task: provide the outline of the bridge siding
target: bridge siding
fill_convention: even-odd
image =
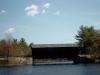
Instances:
[[[66,58],[74,61],[74,63],[77,63],[78,51],[78,47],[47,47],[43,48],[32,48],[32,53],[33,59],[46,59],[50,58],[54,59],[59,58]]]

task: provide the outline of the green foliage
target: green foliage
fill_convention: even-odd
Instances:
[[[29,46],[30,48],[35,44],[32,43],[31,42]]]
[[[99,49],[100,51],[100,31],[99,31],[95,29],[93,28],[95,27],[89,26],[91,27],[85,26],[81,26],[79,32],[78,30],[78,35],[77,33],[76,38],[79,42],[78,43],[80,47],[81,51],[79,52],[82,54],[88,54],[93,55],[99,53],[100,53]]]

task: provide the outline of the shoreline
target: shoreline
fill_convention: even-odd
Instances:
[[[4,60],[2,63],[0,60],[0,67],[11,67],[16,66],[29,65],[66,65],[69,64],[67,65],[74,64],[72,60],[62,59],[58,58],[60,59],[34,59],[33,61],[32,57],[9,57],[9,58],[8,62],[7,60]],[[75,64],[100,64],[100,62],[90,62],[92,63],[88,62],[90,63],[86,62],[79,62]]]

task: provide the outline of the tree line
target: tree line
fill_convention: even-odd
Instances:
[[[4,39],[0,40],[0,57],[28,57],[32,56],[32,54],[31,50],[29,46],[25,40],[24,38],[19,39],[21,40],[13,39],[6,39],[8,40]]]
[[[90,55],[94,58],[100,58],[100,30],[96,29],[92,26],[82,26],[84,25],[80,26],[79,30],[76,36],[75,37],[77,41],[78,39],[78,44],[80,49],[79,54],[86,54]],[[21,40],[11,38],[9,39],[5,40],[7,39],[0,40],[0,57],[28,57],[32,56],[32,52],[29,46],[25,40],[24,38],[19,39]],[[33,43],[29,44],[32,45],[32,44]]]
[[[100,30],[98,29],[96,29],[92,26],[84,26],[82,25],[79,30],[77,35],[76,36],[76,40],[78,40],[78,44],[80,49],[79,53],[82,54],[86,54],[91,55],[92,58],[96,59],[100,58]]]

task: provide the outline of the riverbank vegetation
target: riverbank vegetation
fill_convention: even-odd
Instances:
[[[11,39],[6,39],[0,40],[0,65],[4,65],[8,64],[8,65],[12,63],[13,64],[25,64],[28,59],[29,57],[29,60],[32,56],[32,53],[30,48],[28,44],[27,43],[24,38],[21,38],[20,40],[9,38]]]
[[[12,38],[6,37],[8,38],[0,40],[0,66],[3,65],[7,65],[12,64],[16,65],[17,64],[25,64],[29,63],[29,64],[31,63],[32,65],[32,51],[30,46],[32,45],[32,42],[29,46],[27,43],[24,38],[21,38],[20,40]],[[81,26],[75,38],[77,39],[75,40],[78,40],[77,44],[78,44],[80,49],[79,49],[80,51],[79,52],[80,56],[85,55],[87,55],[91,57],[91,59],[95,60],[96,62],[100,62],[100,30],[93,28],[95,27],[89,26],[91,27],[85,26]]]
[[[78,41],[79,47],[80,49],[79,54],[83,55],[87,55],[92,56],[90,57],[96,61],[100,62],[100,30],[93,28],[95,27],[89,26],[91,27],[85,26],[82,25],[79,30],[77,36],[76,34],[76,38]]]

